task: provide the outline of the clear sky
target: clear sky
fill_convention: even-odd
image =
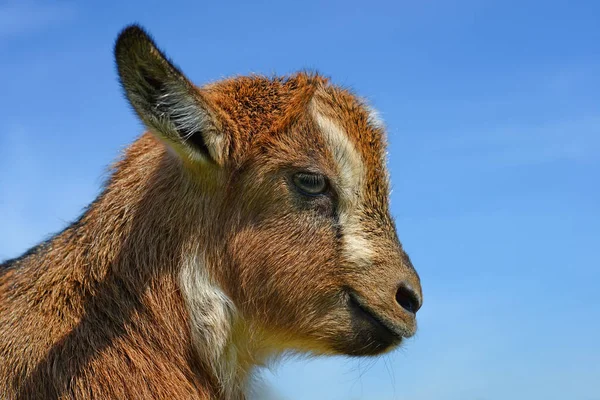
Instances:
[[[255,72],[284,74],[303,68],[316,69],[367,97],[381,111],[390,132],[389,162],[393,187],[392,206],[400,237],[422,278],[425,302],[419,314],[420,332],[400,350],[380,359],[351,360],[344,358],[284,361],[263,377],[277,399],[360,399],[463,400],[600,399],[600,1],[503,1],[481,0],[449,1],[302,1],[294,2],[122,1],[80,2],[5,0],[0,5],[0,259],[15,256],[74,219],[98,193],[107,166],[143,129],[119,91],[111,49],[118,30],[132,22],[142,23],[188,76],[199,84],[232,75]]]

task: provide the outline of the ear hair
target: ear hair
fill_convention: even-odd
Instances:
[[[140,26],[131,25],[120,33],[115,46],[115,57],[121,84],[128,100],[140,118],[149,129],[172,145],[179,153],[184,152],[193,159],[211,160],[221,165],[224,161],[226,145],[216,109],[199,88],[195,87],[184,75],[158,48],[153,40]]]

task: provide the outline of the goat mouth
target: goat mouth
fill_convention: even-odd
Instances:
[[[348,291],[349,301],[348,303],[351,310],[355,317],[369,323],[375,330],[378,337],[381,338],[383,342],[388,342],[391,344],[398,343],[406,336],[404,331],[402,329],[387,321],[369,307],[357,294],[352,291]]]

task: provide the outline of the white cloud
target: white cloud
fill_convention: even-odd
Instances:
[[[65,179],[46,166],[55,160],[44,153],[28,135],[29,130],[24,126],[12,125],[0,127],[0,261],[17,256],[32,246],[44,240],[51,234],[60,230],[76,217],[80,211],[93,197],[98,190],[95,180],[90,177],[88,181]]]
[[[7,38],[41,31],[50,27],[69,20],[75,15],[75,9],[71,3],[61,2],[52,2],[44,3],[37,1],[19,0],[21,1],[8,1],[7,3],[0,5],[0,38]]]

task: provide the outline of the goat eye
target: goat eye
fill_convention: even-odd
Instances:
[[[296,173],[293,177],[293,182],[297,189],[304,194],[314,196],[322,194],[326,191],[327,187],[327,181],[325,177],[320,174],[300,172],[301,173]]]

